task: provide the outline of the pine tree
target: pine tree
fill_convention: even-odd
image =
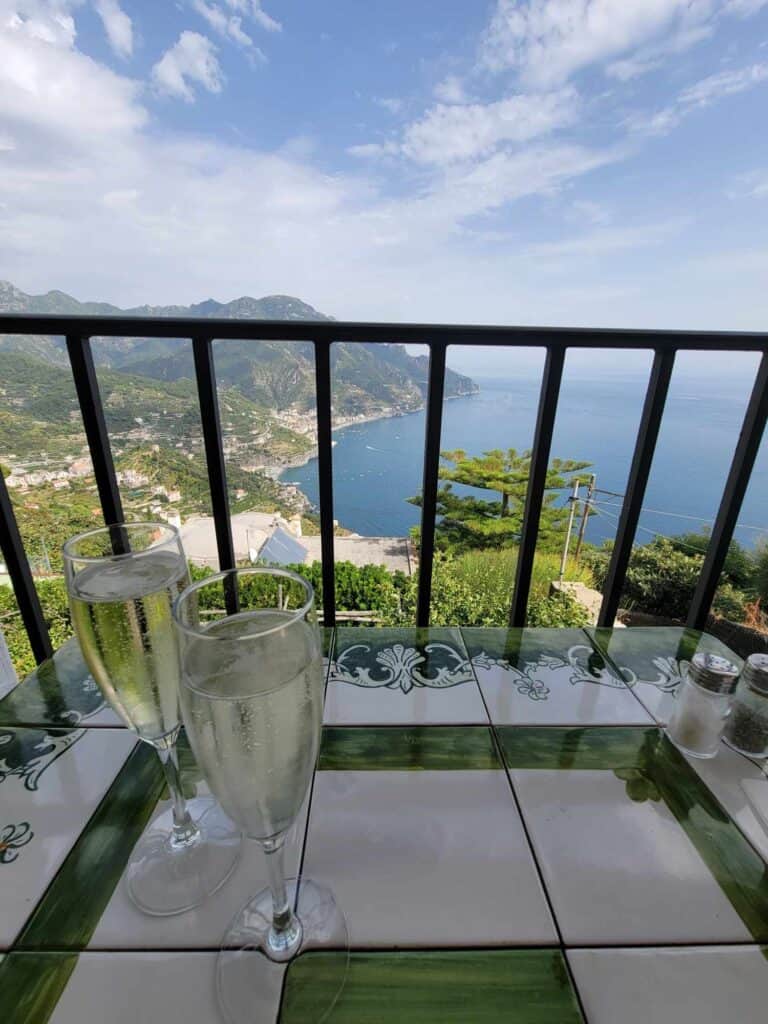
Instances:
[[[513,546],[519,542],[531,463],[531,451],[519,452],[515,449],[487,451],[480,456],[468,456],[465,451],[458,449],[440,453],[444,461],[439,470],[439,478],[448,482],[438,490],[437,503],[438,521],[436,539],[439,547],[456,551]],[[547,472],[539,529],[539,542],[546,546],[560,541],[568,516],[568,505],[556,505],[558,493],[573,483],[574,474],[590,466],[588,462],[554,459]],[[457,494],[452,487],[456,483],[499,494],[499,500],[485,500],[478,496]],[[420,507],[422,500],[420,494],[408,500]]]

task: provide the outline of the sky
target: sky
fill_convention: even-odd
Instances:
[[[59,288],[78,297],[128,305],[179,303],[276,293],[293,294],[338,319],[766,330],[768,311],[768,0],[391,0],[387,4],[342,0],[0,0],[0,275],[30,293]],[[459,353],[452,365],[471,366]]]

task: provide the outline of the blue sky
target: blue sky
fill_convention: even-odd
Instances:
[[[130,305],[291,293],[340,318],[739,329],[768,327],[768,0],[522,0],[364,3],[340,0],[324,4],[291,0],[0,0],[0,274],[29,292],[60,288],[79,296]]]

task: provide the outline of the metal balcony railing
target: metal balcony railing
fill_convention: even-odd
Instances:
[[[762,356],[698,582],[689,611],[688,626],[704,628],[760,444],[768,414],[768,333],[747,333],[395,324],[374,323],[195,319],[189,318],[91,317],[0,315],[0,334],[65,336],[105,522],[113,525],[124,518],[90,344],[93,337],[188,338],[192,345],[220,566],[224,569],[235,565],[212,344],[212,340],[312,341],[315,353],[318,456],[324,622],[333,626],[335,619],[331,388],[330,346],[335,342],[423,344],[430,351],[423,475],[417,626],[429,625],[446,355],[448,346],[544,347],[546,356],[540,392],[527,493],[509,621],[512,626],[524,625],[564,361],[568,348],[653,350],[654,356],[599,618],[599,625],[612,625],[618,607],[661,423],[676,353],[683,350],[761,352]],[[40,661],[52,653],[47,629],[8,493],[0,473],[0,543],[35,657]]]

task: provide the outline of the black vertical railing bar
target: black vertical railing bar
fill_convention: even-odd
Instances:
[[[194,362],[209,485],[220,570],[224,571],[234,568],[236,563],[229,507],[226,473],[213,353],[212,339],[205,337],[192,338]],[[227,611],[232,614],[239,610],[237,587],[228,581],[224,588]]]
[[[542,380],[531,458],[531,463],[516,570],[515,585],[510,608],[509,620],[511,627],[520,627],[525,625],[541,511],[544,498],[556,413],[566,351],[562,346],[553,345],[548,347]]]
[[[318,459],[318,479],[321,543],[321,559],[323,591],[323,617],[325,627],[335,626],[335,570],[332,448],[332,395],[331,388],[330,341],[315,339],[314,344]]]
[[[758,453],[768,418],[768,353],[763,353],[729,472],[705,557],[688,614],[687,625],[691,628],[704,629],[708,617]]]
[[[96,374],[90,338],[81,336],[67,335],[66,343],[70,364],[105,524],[109,527],[112,547],[115,554],[122,554],[128,551],[128,541],[124,530],[120,526],[124,520],[123,508]]]
[[[429,627],[433,571],[438,483],[446,362],[446,343],[433,341],[430,345],[427,398],[421,512],[417,609],[417,627]]]
[[[38,664],[51,656],[53,652],[45,618],[35,586],[3,474],[0,469],[0,547],[13,587],[19,609],[35,659]]]
[[[627,569],[630,559],[660,428],[675,359],[675,351],[666,349],[655,351],[626,490],[603,592],[604,596],[598,618],[598,626],[613,626],[618,610]]]

